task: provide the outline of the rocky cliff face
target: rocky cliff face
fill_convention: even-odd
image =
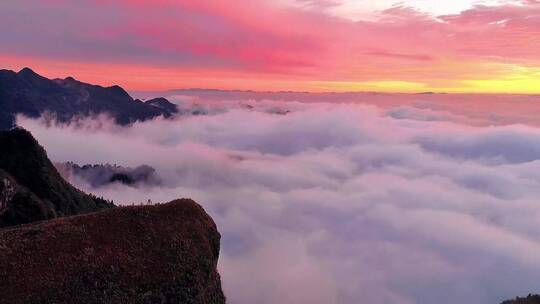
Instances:
[[[20,184],[10,175],[0,169],[0,227],[10,226],[53,218],[57,216],[52,205],[36,196],[36,195]]]
[[[114,208],[112,203],[86,194],[72,186],[63,179],[48,158],[44,150],[26,130],[14,129],[9,131],[0,132],[0,227],[6,227],[0,230],[0,303],[191,303],[196,304],[225,303],[217,267],[220,242],[220,236],[213,221],[198,204],[188,199],[178,200],[163,205]]]
[[[45,151],[32,136],[28,131],[21,129],[15,129],[8,131],[0,131],[0,227],[16,225],[63,216],[80,214],[113,207],[111,202],[86,194],[75,188],[63,179],[47,156]]]
[[[48,221],[0,230],[0,291],[2,303],[201,303],[226,303],[221,287],[220,278],[216,268],[219,252],[220,236],[213,221],[200,206],[191,200],[181,199],[163,205],[115,208],[104,211],[80,216],[61,218]]]
[[[1,171],[0,172],[0,214],[4,212],[8,207],[10,202],[12,201],[16,193],[17,193],[15,187],[15,183],[8,175]]]

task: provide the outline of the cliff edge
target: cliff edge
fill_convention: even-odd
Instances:
[[[216,268],[219,252],[220,235],[213,220],[198,204],[188,199],[180,199],[162,205],[114,208],[99,212],[24,225],[0,230],[0,291],[2,303],[206,303],[226,303],[221,288],[220,278]]]

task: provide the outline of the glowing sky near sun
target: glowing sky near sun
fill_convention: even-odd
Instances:
[[[106,85],[119,84],[131,90],[158,90],[193,87],[233,89],[315,91],[373,91],[408,92],[431,91],[443,92],[540,93],[540,2],[536,0],[488,0],[482,1],[460,0],[447,1],[413,0],[405,1],[383,0],[372,1],[356,0],[247,0],[243,1],[187,0],[120,0],[116,1],[9,0],[0,2],[0,60],[2,68],[17,69],[28,66],[49,77],[74,76],[82,80]]]
[[[308,0],[300,1],[293,0],[293,1],[288,0],[283,2],[301,8],[321,8],[321,4],[323,4],[322,8],[325,8],[325,12],[335,16],[349,19],[354,21],[365,20],[376,20],[380,12],[392,7],[397,6],[409,7],[418,11],[430,14],[434,17],[444,15],[457,14],[481,5],[486,6],[495,6],[507,4],[519,5],[523,4],[523,1],[507,0],[508,1],[494,0],[486,0],[482,1],[476,0],[459,0],[445,1],[423,0],[410,0],[406,1],[390,0],[380,0],[376,1],[362,0],[344,0],[312,1]]]

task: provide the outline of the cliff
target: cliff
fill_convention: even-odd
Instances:
[[[85,215],[61,218],[43,222],[0,230],[0,285],[1,303],[204,303],[226,303],[221,289],[220,278],[216,268],[219,252],[220,236],[213,221],[200,206],[191,200],[183,199],[161,205],[117,208]]]
[[[8,227],[0,230],[0,303],[187,303],[200,304],[225,302],[217,269],[220,241],[220,236],[213,221],[198,204],[186,199],[173,201],[164,205],[114,208],[112,203],[80,191],[64,180],[48,158],[45,151],[29,133],[21,128],[0,132],[0,227]]]
[[[113,207],[113,203],[85,193],[77,189],[64,180],[48,158],[45,151],[32,136],[28,131],[21,129],[13,129],[9,131],[0,131],[0,228],[63,216],[87,213]]]

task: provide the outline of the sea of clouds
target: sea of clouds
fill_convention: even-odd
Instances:
[[[495,304],[504,299],[539,291],[540,269],[540,129],[529,125],[494,125],[477,117],[411,106],[380,107],[365,104],[262,101],[258,102],[224,102],[208,105],[197,103],[197,115],[185,114],[171,120],[155,120],[120,128],[104,116],[61,125],[42,119],[18,118],[18,123],[32,132],[54,161],[87,164],[111,163],[131,167],[146,165],[153,166],[162,183],[134,186],[116,184],[95,188],[79,179],[70,180],[78,187],[121,204],[168,201],[180,197],[190,197],[202,204],[215,220],[222,235],[222,248],[219,265],[228,302],[235,304],[309,303],[432,304],[458,303]]]

